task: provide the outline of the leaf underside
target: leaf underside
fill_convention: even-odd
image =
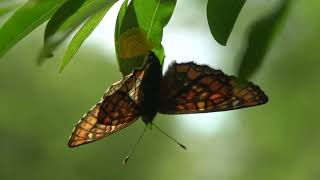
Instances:
[[[274,38],[276,34],[278,29],[281,29],[280,25],[282,25],[281,23],[288,13],[289,8],[290,4],[290,0],[283,0],[278,8],[273,12],[267,16],[259,20],[252,25],[249,35],[248,45],[241,60],[238,72],[239,77],[243,80],[249,79],[261,66],[266,55]]]

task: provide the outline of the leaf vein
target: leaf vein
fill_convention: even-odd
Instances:
[[[149,39],[151,31],[153,27],[155,17],[157,13],[158,9],[160,5],[161,0],[159,0],[154,12],[152,17],[150,26],[148,30],[147,39]]]

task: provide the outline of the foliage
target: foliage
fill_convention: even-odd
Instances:
[[[43,23],[48,20],[44,34],[44,43],[42,51],[39,55],[38,62],[41,63],[52,56],[55,49],[65,41],[68,37],[73,36],[73,37],[66,51],[60,66],[60,74],[87,38],[94,30],[108,11],[119,0],[80,0],[76,1],[68,0],[50,0],[46,1],[30,0],[15,11],[11,17],[4,23],[0,30],[0,56],[2,56],[12,47],[18,42]],[[154,50],[162,63],[165,56],[165,51],[161,43],[163,34],[163,30],[169,21],[175,9],[176,0],[131,0],[128,5],[128,0],[125,0],[119,10],[115,28],[115,44],[118,63],[122,74],[125,75],[131,72],[133,68],[140,67],[143,63],[145,54],[150,50]],[[252,26],[247,50],[243,58],[239,71],[241,77],[248,78],[262,63],[264,57],[269,47],[278,23],[287,9],[288,0],[284,0],[282,6],[267,18],[262,19]],[[214,38],[220,45],[226,46],[227,42],[242,8],[245,4],[247,0],[234,0],[230,1],[216,0],[209,0],[207,4],[207,13],[208,25]],[[5,8],[1,8],[2,14],[6,13],[11,9]]]
[[[223,45],[226,45],[228,39],[232,31],[234,25],[237,19],[240,12],[246,1],[247,0],[233,0],[229,1],[221,0],[209,0],[207,6],[207,13],[208,23],[213,36],[217,41],[218,42]]]
[[[278,30],[282,20],[285,16],[290,4],[290,0],[283,0],[279,7],[273,12],[267,16],[261,19],[253,24],[250,30],[248,42],[248,46],[242,58],[241,63],[239,69],[239,76],[243,79],[248,79],[261,65],[265,55],[266,55],[269,48],[273,39],[274,35]]]

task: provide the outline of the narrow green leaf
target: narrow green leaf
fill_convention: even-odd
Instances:
[[[269,15],[263,18],[252,25],[249,35],[248,45],[241,62],[238,73],[241,79],[247,79],[251,77],[260,67],[263,61],[276,34],[281,27],[283,21],[288,13],[290,5],[291,0],[283,0],[278,8],[273,12]]]
[[[163,32],[163,28],[167,25],[173,13],[176,4],[176,0],[132,0],[130,3],[121,23],[120,32],[119,42],[120,46],[118,48],[120,56],[118,62],[119,62],[120,70],[124,75],[129,74],[134,68],[141,67],[144,60],[145,54],[141,53],[135,54],[133,53],[140,52],[147,52],[150,48],[158,51],[159,52],[165,52],[161,44]],[[126,49],[121,47],[121,43],[127,45]],[[134,39],[136,42],[131,43],[132,45],[131,47],[130,45],[130,40]],[[129,41],[128,43],[120,42],[124,39]],[[158,58],[163,62],[164,56]],[[135,49],[137,44],[139,49]],[[127,56],[123,56],[124,53]]]
[[[44,35],[44,46],[40,54],[38,61],[38,63],[42,63],[45,58],[49,58],[54,56],[52,51],[65,39],[66,39],[69,34],[83,21],[80,20],[85,20],[77,17],[78,13],[77,12],[86,1],[87,0],[80,0],[76,1],[67,1],[62,7],[58,9],[52,17],[47,24]]]
[[[68,38],[71,33],[82,23],[89,17],[93,14],[96,13],[103,8],[107,6],[111,3],[114,3],[119,0],[78,0],[76,1],[69,1],[62,6],[53,16],[47,25],[44,38],[44,47],[42,51],[38,60],[40,64],[47,57],[51,57],[54,50],[67,38]]]
[[[209,27],[213,36],[218,43],[222,45],[226,45],[229,37],[240,12],[246,1],[247,0],[208,0],[207,9],[207,16]]]
[[[7,51],[28,34],[44,22],[50,18],[55,11],[67,1],[67,0],[30,0],[21,7],[8,19],[0,29],[0,57],[4,55]]]
[[[65,53],[64,57],[60,66],[60,75],[64,69],[71,59],[76,53],[83,43],[87,38],[94,30],[99,24],[105,15],[114,4],[117,0],[113,0],[115,1],[107,1],[110,2],[109,5],[104,7],[105,8],[101,10],[91,17],[82,27],[76,34],[73,38],[69,45],[67,50]]]

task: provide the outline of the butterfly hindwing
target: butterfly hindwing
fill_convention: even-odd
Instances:
[[[89,112],[84,115],[75,127],[72,133],[68,143],[69,147],[75,147],[84,144],[92,142],[107,136],[122,129],[122,128],[126,127],[137,120],[140,115],[140,112],[137,104],[139,103],[139,97],[140,95],[138,90],[142,80],[144,72],[143,70],[135,70],[133,73],[127,76],[121,81],[113,85],[109,88],[101,101],[92,108]]]
[[[267,102],[267,97],[259,87],[249,82],[240,84],[234,76],[227,76],[221,71],[213,69],[205,65],[198,65],[192,62],[180,64],[175,63],[170,66],[164,77],[162,84],[164,90],[162,92],[162,102],[158,111],[165,114],[178,114],[199,113],[221,111],[236,109],[262,104]]]

